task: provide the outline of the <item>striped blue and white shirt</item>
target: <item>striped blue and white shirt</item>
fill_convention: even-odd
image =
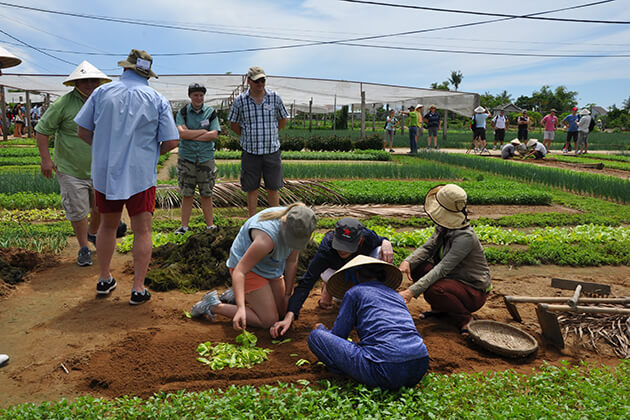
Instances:
[[[288,117],[288,113],[279,95],[272,91],[265,89],[265,95],[261,104],[258,104],[250,97],[249,90],[239,95],[235,100],[230,111],[228,118],[230,122],[238,123],[241,127],[241,137],[240,142],[242,149],[251,154],[257,155],[270,154],[279,150],[280,144],[278,133],[278,121]]]

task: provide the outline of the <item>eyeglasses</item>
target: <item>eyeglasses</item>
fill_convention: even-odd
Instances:
[[[249,79],[254,83],[259,84],[264,84],[266,82],[266,78],[260,78],[256,80]]]

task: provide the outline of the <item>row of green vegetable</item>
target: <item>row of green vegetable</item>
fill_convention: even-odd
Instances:
[[[630,417],[630,409],[627,398],[630,393],[630,361],[624,360],[615,367],[603,367],[583,364],[571,366],[567,363],[558,367],[545,364],[528,375],[513,371],[445,374],[429,373],[416,388],[404,388],[395,392],[375,388],[371,389],[350,381],[323,381],[312,383],[304,379],[295,384],[286,384],[255,386],[230,386],[224,389],[212,389],[200,392],[159,393],[147,399],[130,396],[110,399],[82,396],[72,401],[64,399],[57,402],[27,403],[0,409],[0,419],[46,419],[55,420],[81,418],[90,419],[254,418],[277,419],[334,419],[338,418],[373,419],[383,418],[412,419],[623,419]]]

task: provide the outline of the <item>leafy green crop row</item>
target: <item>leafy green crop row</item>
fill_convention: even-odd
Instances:
[[[426,162],[417,162],[411,165],[404,165],[393,163],[351,163],[303,163],[290,161],[283,163],[283,176],[288,179],[363,179],[370,178],[413,179],[458,179],[458,170],[441,164]],[[232,162],[217,163],[218,177],[228,179],[239,179],[241,168],[240,163]]]
[[[6,157],[26,157],[24,156],[36,157],[39,159],[40,155],[39,153],[39,149],[35,147],[9,147],[7,148],[0,148],[0,159],[4,159]],[[53,149],[48,149],[52,157]]]
[[[0,166],[9,165],[33,165],[38,164],[42,161],[39,156],[27,156],[15,157],[9,156],[7,157],[2,157],[0,160]]]
[[[402,204],[423,204],[427,191],[440,183],[435,181],[411,181],[405,182],[361,180],[363,181],[331,181],[330,184],[346,197],[350,203],[379,203]],[[481,181],[464,181],[456,183],[466,190],[469,204],[509,204],[532,205],[547,205],[551,203],[552,194],[537,186],[525,185],[517,181],[505,180],[488,179]]]
[[[335,152],[285,151],[281,152],[282,160],[348,160],[353,161],[360,160],[383,161],[391,161],[391,153],[379,150],[358,150],[349,152]],[[240,159],[241,155],[241,151],[215,151],[215,159],[219,160],[230,159]]]
[[[55,177],[48,179],[43,176],[39,171],[35,172],[15,172],[2,174],[0,177],[0,193],[8,194],[21,192],[38,193],[59,193],[60,191],[59,185]]]
[[[626,171],[630,171],[630,162],[622,161],[599,159],[592,156],[588,154],[588,158],[581,156],[562,155],[558,155],[554,157],[554,159],[561,162],[584,164],[594,164],[603,163],[605,168],[622,170]]]
[[[610,176],[560,169],[501,160],[491,159],[486,157],[457,154],[426,152],[420,152],[419,156],[445,163],[467,167],[523,180],[529,182],[559,187],[569,191],[588,194],[597,197],[603,197],[625,203],[630,202],[630,180]]]
[[[61,208],[61,198],[60,194],[52,193],[48,194],[40,193],[18,192],[19,193],[8,194],[0,193],[0,207],[4,209],[31,209],[54,208]]]
[[[74,402],[66,401],[22,404],[0,411],[0,419],[59,419],[82,418],[97,419],[244,418],[287,419],[335,419],[339,418],[370,419],[386,418],[399,419],[625,419],[630,417],[628,398],[630,394],[630,361],[624,360],[616,367],[563,366],[555,367],[544,365],[529,376],[512,371],[446,375],[429,373],[416,388],[406,388],[393,392],[378,388],[370,389],[350,381],[322,381],[311,386],[308,380],[300,380],[298,384],[280,384],[276,386],[231,386],[223,390],[209,390],[197,393],[181,391],[173,394],[159,393],[145,400],[135,397],[127,396],[111,400],[89,396],[80,397]]]
[[[4,222],[0,223],[0,248],[17,247],[34,250],[41,253],[59,253],[66,245],[68,236],[73,234],[72,228],[69,222],[65,221],[48,224],[36,224],[9,222]]]

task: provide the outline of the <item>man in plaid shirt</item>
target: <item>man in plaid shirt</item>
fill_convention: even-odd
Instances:
[[[256,213],[261,174],[264,179],[265,188],[267,192],[269,207],[275,207],[279,205],[279,195],[278,191],[283,185],[283,181],[280,144],[278,133],[287,123],[288,113],[280,96],[276,93],[265,88],[266,76],[263,69],[257,66],[252,66],[247,73],[247,82],[250,88],[236,98],[229,113],[230,128],[240,136],[240,143],[243,150],[241,157],[241,189],[247,193],[248,210],[251,217]]]

